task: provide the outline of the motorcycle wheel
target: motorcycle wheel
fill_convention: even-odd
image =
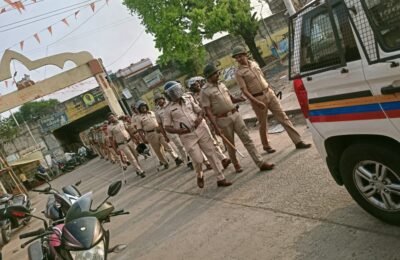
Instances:
[[[3,243],[3,244],[7,244],[11,239],[11,223],[10,225],[9,223],[8,228],[2,229],[1,232]]]

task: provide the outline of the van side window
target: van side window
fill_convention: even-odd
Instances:
[[[360,59],[360,55],[351,29],[348,14],[345,7],[342,3],[332,7],[335,24],[333,28],[328,12],[328,9],[324,6],[318,8],[303,17],[303,24],[301,42],[301,59],[300,64],[302,73],[303,72],[311,71],[321,69],[327,69],[331,67],[336,67],[341,65],[341,57],[344,57],[345,62],[348,62]],[[344,54],[340,51],[337,45],[334,30],[337,30],[340,45]]]
[[[364,7],[374,31],[377,35],[378,40],[381,44],[383,49],[386,51],[392,51],[400,49],[400,0],[364,0]]]

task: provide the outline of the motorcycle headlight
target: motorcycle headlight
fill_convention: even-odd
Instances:
[[[105,241],[101,241],[100,243],[88,250],[76,251],[70,251],[70,253],[72,257],[72,259],[77,260],[103,260],[105,259],[104,242]]]

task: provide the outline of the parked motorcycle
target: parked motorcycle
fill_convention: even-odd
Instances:
[[[59,191],[53,188],[50,182],[48,176],[39,173],[35,174],[35,178],[40,181],[44,181],[48,186],[43,189],[32,189],[32,191],[46,194],[50,195],[46,204],[46,208],[43,212],[46,217],[52,222],[62,220],[64,219],[66,213],[74,202],[78,199],[81,195],[80,191],[75,187],[80,185],[81,181],[79,181],[73,185],[69,185],[62,187],[62,192]]]
[[[45,219],[32,215],[23,207],[11,209],[12,213],[16,214],[22,217],[31,216],[43,221],[44,228],[40,229],[20,235],[20,239],[30,237],[34,237],[21,245],[22,249],[30,244],[28,248],[29,260],[44,259],[107,259],[108,253],[118,253],[125,249],[126,245],[117,245],[110,248],[110,235],[109,231],[104,229],[103,223],[109,221],[111,217],[130,213],[123,210],[114,211],[114,207],[111,203],[107,201],[110,197],[115,196],[120,190],[122,186],[122,182],[118,181],[111,184],[108,189],[108,197],[95,209],[91,209],[92,201],[92,192],[88,193],[80,197],[71,207],[68,211],[64,223],[49,227]]]
[[[3,244],[8,243],[11,239],[11,231],[16,228],[26,224],[30,221],[31,217],[22,218],[17,215],[8,213],[8,208],[15,206],[20,206],[30,213],[32,210],[30,201],[27,195],[23,194],[14,195],[10,194],[4,194],[0,196],[0,226]]]

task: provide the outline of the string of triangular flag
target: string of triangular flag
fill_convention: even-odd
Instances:
[[[43,1],[45,0],[26,0],[20,1],[22,0],[17,1],[5,0],[3,1],[6,2],[7,5],[0,7],[0,14],[2,14],[10,11],[15,10],[19,11],[21,14],[23,10],[24,11],[26,6],[38,3]],[[27,2],[29,3],[26,3]]]
[[[92,10],[94,14],[95,12],[95,6],[97,2],[105,1],[103,0],[97,0],[83,7],[82,7],[78,10],[64,18],[48,26],[44,29],[40,31],[35,33],[31,36],[28,37],[13,45],[6,49],[10,49],[18,45],[22,52],[25,46],[25,43],[28,39],[32,37],[40,44],[41,42],[40,36],[39,36],[41,32],[46,31],[51,35],[53,35],[53,31],[54,25],[55,25],[61,22],[67,26],[69,26],[69,24],[68,19],[73,16],[76,20],[78,19],[78,15],[83,8],[90,7]],[[6,79],[4,82],[6,89],[9,85],[9,83]],[[109,0],[105,0],[107,5],[108,5]],[[7,2],[12,2],[9,0],[3,0]],[[12,81],[12,84],[15,84],[15,81]],[[22,1],[17,1],[20,2]]]
[[[32,37],[39,43],[41,43],[40,37],[40,33],[41,33],[47,30],[50,35],[53,35],[53,29],[55,25],[61,22],[67,26],[69,26],[69,18],[74,17],[76,21],[78,19],[78,15],[83,8],[90,7],[93,11],[95,7],[95,3],[100,2],[105,0],[97,0],[93,2],[80,8],[80,9],[75,11],[74,13],[69,15],[62,19],[52,24],[28,37],[13,45],[6,49],[10,49],[19,45],[19,49],[20,48],[22,52],[25,46],[25,43],[28,39]],[[104,1],[108,2],[108,0]]]

